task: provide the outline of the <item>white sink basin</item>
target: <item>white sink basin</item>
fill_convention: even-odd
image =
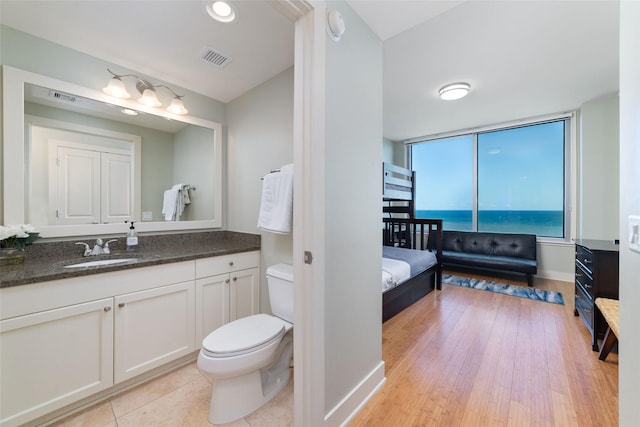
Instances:
[[[110,265],[116,264],[125,263],[138,260],[135,258],[121,258],[117,259],[111,259],[91,261],[82,262],[70,265],[64,266],[64,268],[71,268],[90,267]]]

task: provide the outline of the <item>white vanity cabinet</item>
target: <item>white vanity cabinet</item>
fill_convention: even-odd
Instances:
[[[259,313],[259,252],[255,251],[211,258],[200,259],[196,260],[196,340],[198,344],[211,332],[221,326],[233,320]]]
[[[63,407],[197,350],[195,338],[195,261],[181,262],[51,281],[0,289],[0,426],[20,425]]]
[[[114,297],[114,345],[114,380],[116,384],[195,351],[195,295],[193,281],[183,283],[118,296]]]
[[[107,298],[26,315],[0,321],[0,412],[2,425],[18,425],[103,390],[113,386],[113,298]]]
[[[219,326],[235,319],[259,312],[259,250],[216,257],[177,262],[9,287],[0,288],[0,427],[22,425],[98,393],[95,401],[123,388],[145,380],[143,373],[164,366],[183,357],[196,356],[204,336]]]

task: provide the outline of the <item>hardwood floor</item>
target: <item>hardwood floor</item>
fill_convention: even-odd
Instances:
[[[589,334],[581,319],[573,315],[573,287],[571,283],[537,279],[534,287],[562,292],[565,306],[444,284],[442,291],[435,291],[383,324],[383,358],[385,362],[387,381],[348,426],[581,426],[618,426],[618,354],[611,353],[605,362],[599,361],[597,352],[591,350]],[[485,277],[491,280],[526,286],[523,282]]]

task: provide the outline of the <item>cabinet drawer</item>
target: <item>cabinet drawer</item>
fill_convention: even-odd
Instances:
[[[210,276],[227,273],[233,271],[241,270],[251,268],[259,267],[259,252],[254,251],[252,252],[247,252],[196,260],[196,278],[200,278]]]
[[[593,272],[593,255],[591,251],[584,247],[576,244],[576,261],[586,268],[587,273],[592,274]]]
[[[593,284],[593,280],[592,278],[579,263],[576,263],[575,272],[575,279],[576,285],[582,286],[582,288],[588,295],[592,300],[594,299]]]
[[[587,327],[592,334],[593,332],[593,313],[594,307],[593,300],[584,292],[580,286],[576,285],[575,288],[575,307],[580,316]]]

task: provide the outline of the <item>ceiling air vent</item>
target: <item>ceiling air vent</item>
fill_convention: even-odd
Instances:
[[[199,54],[199,58],[216,66],[219,68],[223,68],[231,61],[231,57],[228,56],[214,49],[204,46]]]
[[[49,90],[49,97],[50,97],[56,100],[68,103],[76,103],[78,100],[76,96],[58,91],[53,90]]]

